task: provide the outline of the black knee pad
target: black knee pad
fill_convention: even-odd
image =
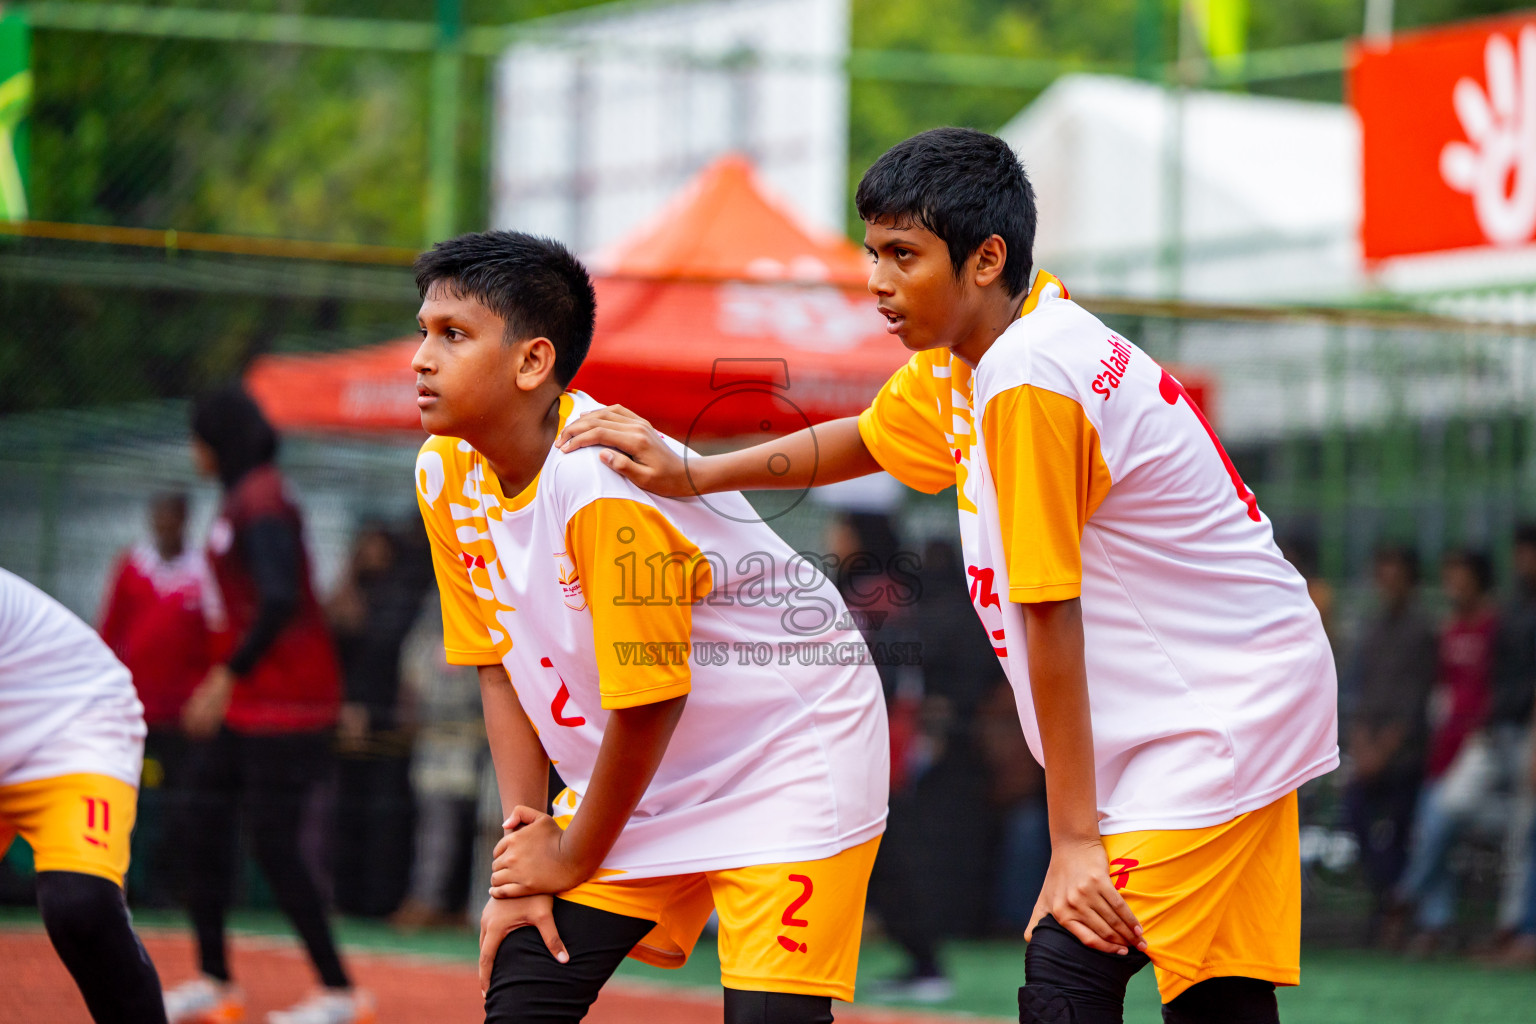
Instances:
[[[37,875],[37,902],[46,929],[55,943],[84,939],[101,930],[105,922],[115,918],[127,921],[126,905],[121,888],[108,879],[77,872],[59,871],[44,871]]]
[[[575,1024],[583,1019],[604,984],[633,947],[652,929],[654,923],[557,899],[553,903],[553,920],[571,959],[564,965],[555,960],[537,929],[529,925],[508,933],[497,950],[485,1003],[487,1024]]]
[[[1162,1007],[1164,1024],[1278,1024],[1279,1018],[1274,983],[1245,977],[1220,977],[1198,983]]]
[[[1125,955],[1104,953],[1087,947],[1049,915],[1038,921],[1025,955],[1026,983],[1019,991],[1020,1024],[1123,1024],[1123,1006],[1126,987],[1131,977],[1150,962],[1144,953],[1134,949]]]
[[[832,1024],[831,997],[757,991],[747,991],[724,988],[724,1024]]]
[[[165,1024],[163,997],[155,967],[133,931],[121,888],[111,880],[78,872],[46,871],[37,874],[38,904],[49,939],[78,986],[93,1020],[100,1024]]]

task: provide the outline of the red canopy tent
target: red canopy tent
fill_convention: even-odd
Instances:
[[[900,343],[888,336],[864,284],[868,269],[864,255],[843,237],[810,230],[765,193],[745,159],[727,156],[710,166],[647,225],[592,260],[599,306],[592,350],[573,384],[602,402],[624,404],[675,437],[701,439],[787,431],[862,410],[886,378],[908,358]],[[418,343],[414,337],[338,354],[267,356],[254,362],[246,384],[275,423],[284,428],[418,429],[410,358]]]

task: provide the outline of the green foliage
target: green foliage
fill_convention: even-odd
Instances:
[[[193,42],[37,28],[32,39],[36,97],[31,123],[31,216],[44,220],[411,246],[423,238],[431,56],[260,44]],[[71,281],[67,271],[39,283],[0,281],[0,313],[9,327],[0,340],[0,411],[176,395],[239,370],[254,353],[300,338],[342,337],[375,325],[409,324],[408,294],[399,304],[224,296]],[[867,50],[1018,57],[1120,67],[1153,66],[1172,57],[1177,34],[1175,0],[853,0],[852,45]],[[892,144],[928,127],[955,123],[994,131],[1034,98],[1035,90],[860,79],[850,89],[849,192],[869,163]],[[600,0],[122,0],[163,7],[431,21],[456,1],[467,25],[500,24],[595,6]],[[468,228],[485,223],[492,62],[466,57],[459,124],[459,225]],[[1250,44],[1262,48],[1341,38],[1359,31],[1365,0],[1251,0]],[[1409,26],[1507,11],[1520,5],[1509,0],[1397,0],[1398,24]],[[1338,100],[1337,74],[1262,86],[1265,92]],[[0,262],[33,252],[18,242],[0,242]]]

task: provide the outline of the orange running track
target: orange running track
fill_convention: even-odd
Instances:
[[[474,965],[447,960],[347,950],[347,964],[357,984],[373,993],[379,1006],[378,1024],[475,1024],[484,1018]],[[0,928],[0,1024],[91,1024],[84,1003],[40,928]],[[299,948],[281,939],[238,937],[231,939],[232,968],[246,994],[248,1024],[261,1024],[270,1010],[286,1007],[305,996],[315,981],[305,958]],[[722,1018],[719,992],[667,988],[621,981],[608,986],[586,1019],[589,1024],[719,1024]],[[193,942],[184,932],[148,931],[142,936],[165,984],[172,985],[196,976]],[[963,1024],[960,1019],[898,1011],[873,1010],[834,1004],[837,1020],[851,1024]]]

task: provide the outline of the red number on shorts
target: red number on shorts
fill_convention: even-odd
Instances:
[[[1181,396],[1195,414],[1215,447],[1234,486],[1237,495],[1247,508],[1248,517],[1255,522],[1261,521],[1255,494],[1247,488],[1207,419],[1185,390],[1182,384],[1164,368],[1160,384],[1160,394],[1167,404],[1176,405]]]
[[[1139,860],[1128,858],[1118,858],[1110,862],[1111,873],[1114,887],[1117,891],[1124,889],[1128,882],[1131,871],[1139,865]]]
[[[811,879],[807,876],[797,874],[788,876],[788,880],[802,886],[802,894],[791,902],[782,914],[781,923],[788,927],[807,927],[809,922],[794,915],[806,904],[812,896],[814,887]],[[789,952],[807,952],[807,945],[780,934],[777,938],[780,945]]]
[[[86,803],[87,829],[93,830],[98,829],[104,833],[110,832],[110,804],[105,798],[83,796],[82,800]],[[88,843],[96,846],[106,848],[108,843],[89,834],[85,834],[81,837]],[[100,823],[98,827],[97,817],[98,807],[100,812]]]

